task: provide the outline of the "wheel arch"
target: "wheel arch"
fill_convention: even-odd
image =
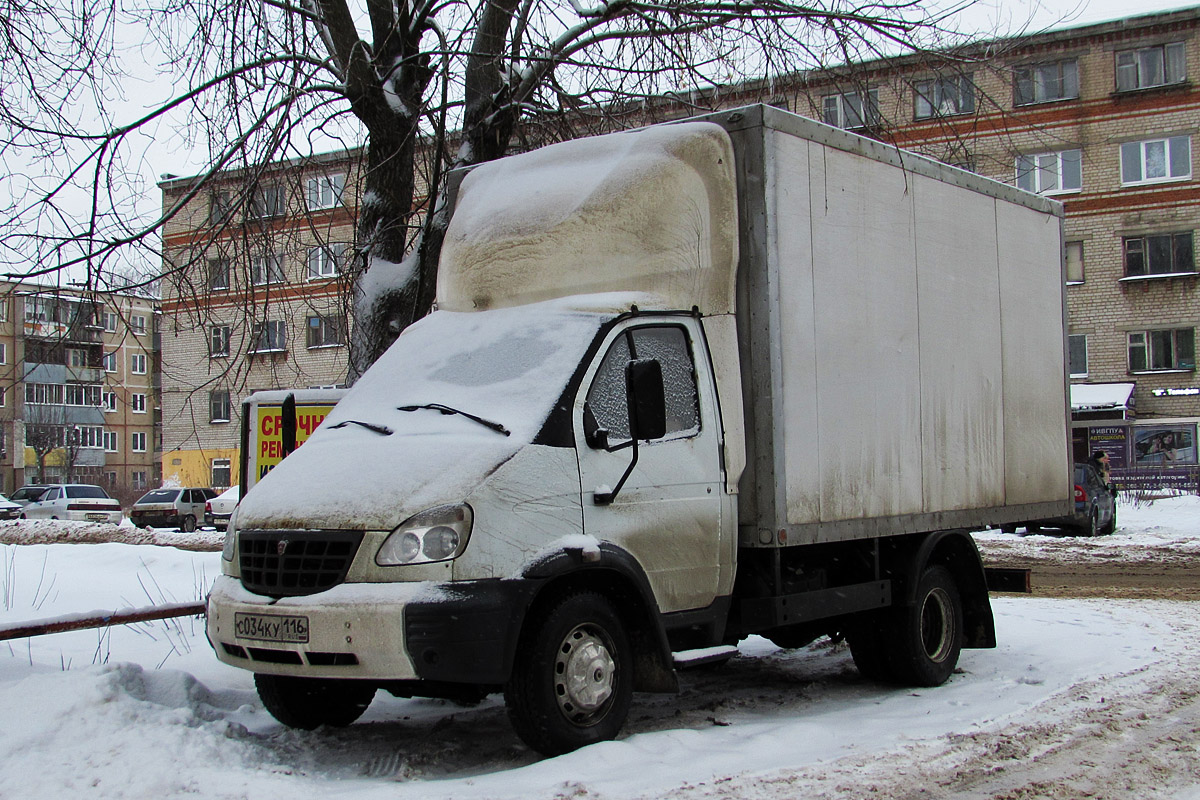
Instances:
[[[659,610],[647,577],[636,559],[626,551],[610,543],[600,543],[598,550],[567,547],[546,555],[526,571],[524,577],[537,580],[540,585],[525,611],[517,637],[518,641],[529,629],[530,623],[565,596],[582,591],[591,591],[606,597],[616,607],[630,641],[634,666],[634,690],[650,692],[675,692],[679,690],[668,641]]]
[[[967,530],[947,530],[934,532],[923,537],[911,554],[906,568],[904,586],[899,602],[906,604],[915,604],[919,577],[929,565],[944,565],[955,579],[963,605],[964,637],[963,646],[969,648],[991,648],[996,646],[994,619],[991,609],[985,573],[977,545]]]

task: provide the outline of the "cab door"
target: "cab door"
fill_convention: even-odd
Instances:
[[[585,532],[602,541],[612,541],[633,555],[645,570],[662,612],[708,607],[716,597],[731,533],[723,534],[723,518],[721,442],[711,371],[695,319],[682,318],[677,322],[646,323],[631,319],[611,332],[583,380],[573,408]],[[633,460],[625,369],[630,360],[655,359],[661,366],[666,404],[665,433],[659,438],[638,442],[636,464],[610,502],[596,503],[596,494],[612,493]]]

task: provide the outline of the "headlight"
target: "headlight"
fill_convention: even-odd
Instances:
[[[472,509],[466,504],[441,506],[426,510],[411,517],[391,532],[377,553],[375,561],[379,566],[389,566],[443,561],[455,558],[465,549],[473,523]]]
[[[237,511],[236,507],[228,522],[222,552],[222,558],[226,561],[233,562],[236,538],[236,521]]]

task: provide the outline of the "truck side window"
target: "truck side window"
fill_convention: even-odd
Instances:
[[[666,437],[684,433],[697,433],[700,427],[699,405],[695,373],[686,332],[683,328],[672,326],[656,326],[634,329],[632,334],[635,353],[631,355],[626,334],[618,337],[605,355],[587,396],[586,407],[600,427],[609,431],[609,442],[625,441],[630,437],[625,384],[625,366],[631,358],[653,358],[661,363],[666,399]]]

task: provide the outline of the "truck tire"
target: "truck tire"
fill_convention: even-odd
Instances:
[[[873,681],[888,682],[892,681],[892,672],[888,660],[889,648],[889,638],[879,616],[873,614],[870,620],[853,626],[846,631],[846,639],[856,667],[863,677]]]
[[[925,569],[918,584],[915,603],[910,607],[896,608],[889,659],[892,679],[903,684],[928,687],[938,686],[945,682],[956,667],[963,641],[963,611],[961,597],[952,575],[946,567],[934,564]]]
[[[322,725],[345,727],[357,720],[365,711],[375,695],[376,686],[361,681],[269,675],[256,673],[254,677],[256,689],[266,709],[281,723],[289,727],[305,730],[312,730]]]
[[[629,641],[618,613],[604,596],[590,591],[567,595],[530,621],[520,640],[512,677],[505,688],[505,700],[511,722],[520,738],[533,749],[547,756],[562,754],[593,743],[614,738],[624,724],[632,699],[632,662]]]

